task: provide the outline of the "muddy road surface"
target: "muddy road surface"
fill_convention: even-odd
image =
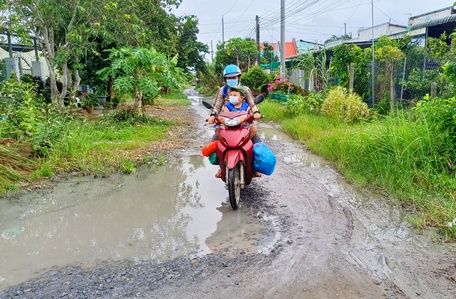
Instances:
[[[113,175],[108,178],[67,177],[56,180],[48,188],[3,199],[0,204],[0,299],[15,298],[321,298],[456,298],[456,245],[439,243],[433,231],[420,232],[410,227],[401,211],[390,204],[393,200],[353,187],[326,161],[312,154],[301,144],[290,139],[265,117],[259,124],[260,135],[265,143],[277,154],[277,165],[274,174],[255,179],[242,193],[241,207],[236,211],[230,209],[226,191],[221,181],[215,178],[216,168],[200,155],[201,148],[210,138],[212,130],[204,121],[208,114],[201,104],[201,97],[192,90],[187,90],[192,106],[181,109],[196,123],[188,128],[189,147],[179,151],[167,165],[151,168],[143,165],[135,175]]]

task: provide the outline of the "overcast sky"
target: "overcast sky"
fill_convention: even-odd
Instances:
[[[260,19],[260,41],[277,42],[280,38],[280,6],[281,0],[184,0],[178,9],[172,12],[176,15],[194,15],[198,17],[200,33],[197,40],[207,44],[211,50],[211,40],[215,51],[216,44],[222,41],[222,15],[224,22],[224,41],[234,37],[250,37],[255,39],[255,18],[257,14]],[[285,0],[286,32],[285,40],[290,42],[293,38],[297,40],[316,41],[322,43],[333,35],[339,36],[350,33],[356,38],[359,27],[370,27],[372,23],[371,13],[372,9],[371,0]],[[401,25],[407,25],[409,16],[414,16],[451,6],[455,0],[373,0],[374,16],[374,24],[376,25],[388,22]]]

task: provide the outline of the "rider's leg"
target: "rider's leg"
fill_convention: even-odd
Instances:
[[[256,125],[253,125],[249,128],[251,129],[250,134],[250,138],[254,144],[255,143],[261,142],[261,140],[257,133],[258,131],[258,129]]]

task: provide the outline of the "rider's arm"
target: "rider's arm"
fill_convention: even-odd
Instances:
[[[214,107],[212,108],[211,115],[214,114],[219,114],[221,110],[225,103],[225,101],[223,98],[222,91],[223,87],[217,91],[217,92],[215,100]]]

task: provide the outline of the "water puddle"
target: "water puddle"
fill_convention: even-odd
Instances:
[[[259,128],[259,134],[261,139],[268,139],[277,141],[292,142],[293,142],[293,139],[285,133],[281,131],[274,127],[267,127],[267,125],[260,122],[258,126]]]
[[[83,177],[73,177],[58,183],[51,190],[28,193],[14,201],[0,200],[0,288],[19,283],[46,271],[55,266],[63,266],[71,264],[90,265],[99,261],[129,259],[137,260],[150,259],[161,261],[184,255],[200,255],[219,252],[266,252],[279,237],[274,222],[245,205],[234,212],[227,202],[227,192],[222,181],[213,178],[217,168],[209,164],[208,159],[198,155],[190,155],[175,163],[153,169],[141,168],[134,175],[115,175],[102,179]]]

